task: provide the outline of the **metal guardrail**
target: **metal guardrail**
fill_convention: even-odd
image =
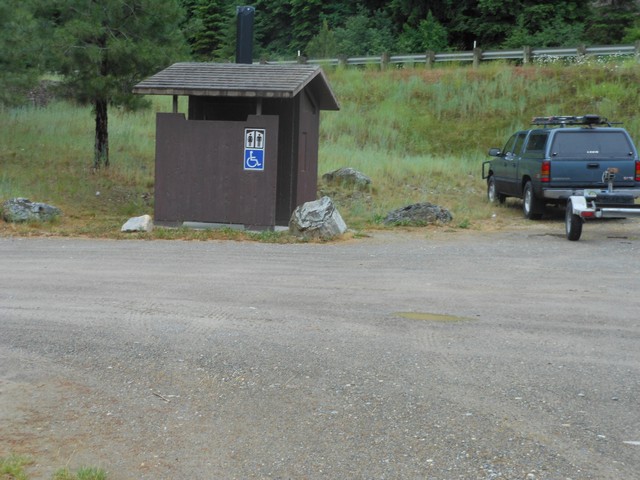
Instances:
[[[348,65],[367,65],[378,64],[383,66],[389,64],[423,64],[431,65],[438,62],[471,62],[475,65],[483,61],[494,60],[520,60],[524,63],[531,63],[541,59],[554,58],[624,56],[637,56],[640,60],[640,40],[633,45],[593,46],[538,48],[524,47],[520,49],[493,51],[483,51],[477,48],[471,51],[457,52],[426,52],[421,54],[368,56],[321,59],[307,59],[300,56],[297,60],[279,61],[267,61],[262,63],[283,65],[302,63],[327,66]]]

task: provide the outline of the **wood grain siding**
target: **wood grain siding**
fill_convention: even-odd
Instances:
[[[159,113],[157,117],[157,140],[155,184],[155,220],[161,224],[179,224],[183,222],[195,222],[233,224],[271,228],[275,223],[278,135],[278,118],[274,116],[251,116],[244,122],[216,121],[187,121],[183,114]],[[266,129],[265,171],[244,171],[244,132],[245,128]]]
[[[315,103],[314,98],[309,95],[306,90],[300,96],[300,112],[298,132],[298,159],[295,204],[299,205],[305,202],[316,200],[317,194],[317,176],[318,164],[320,112]]]

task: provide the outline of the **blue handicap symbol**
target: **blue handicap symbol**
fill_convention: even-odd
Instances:
[[[244,157],[244,170],[264,170],[264,150],[256,150],[246,149]]]

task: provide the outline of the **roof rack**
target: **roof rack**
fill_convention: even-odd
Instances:
[[[570,125],[582,125],[590,127],[598,125],[603,125],[612,126],[615,122],[609,122],[607,118],[602,117],[598,115],[584,115],[582,116],[558,116],[538,117],[534,117],[532,121],[532,125],[558,125],[562,127]],[[620,122],[616,122],[615,124],[620,124]]]

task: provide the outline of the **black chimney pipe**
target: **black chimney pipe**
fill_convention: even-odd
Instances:
[[[237,24],[236,47],[236,63],[241,64],[253,64],[253,26],[254,22],[255,8],[250,6],[236,6],[237,14]]]

